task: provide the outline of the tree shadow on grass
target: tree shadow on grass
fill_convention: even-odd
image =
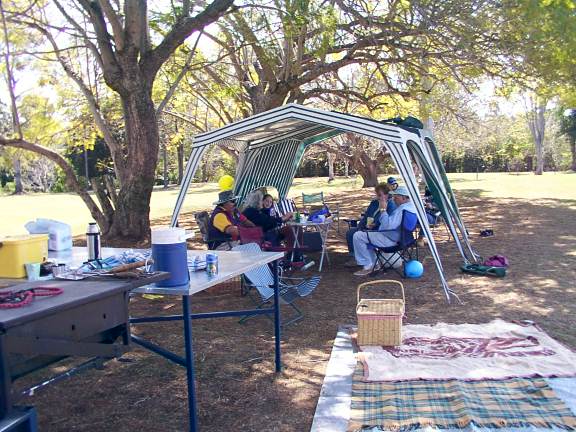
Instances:
[[[485,257],[499,252],[509,257],[511,266],[505,279],[497,279],[463,274],[459,270],[461,259],[454,244],[441,229],[436,237],[448,282],[463,302],[447,305],[435,268],[429,259],[424,260],[425,274],[421,279],[402,279],[406,289],[406,323],[483,323],[499,317],[508,320],[533,319],[554,337],[576,348],[576,335],[573,330],[576,323],[576,250],[576,212],[574,200],[553,200],[483,199],[478,191],[457,194],[462,214],[471,234],[474,247]],[[272,323],[263,317],[253,318],[241,326],[235,319],[203,320],[194,321],[199,419],[202,430],[221,431],[237,430],[254,431],[309,431],[333,341],[340,324],[355,323],[356,285],[369,279],[355,277],[343,264],[346,260],[343,229],[338,237],[333,231],[330,243],[332,263],[323,270],[321,284],[313,294],[299,302],[306,318],[284,329],[282,341],[283,360],[286,367],[281,375],[274,375]],[[133,361],[129,363],[111,362],[104,371],[94,371],[54,386],[25,402],[38,406],[41,431],[182,431],[186,424],[186,379],[184,370],[150,353],[138,349],[125,356]],[[193,296],[193,311],[207,311],[249,308],[252,304],[235,290],[212,296]],[[182,351],[182,332],[180,323],[166,323],[140,327],[135,331],[178,352]],[[153,301],[136,296],[131,305],[133,315],[166,313],[171,314],[180,311],[179,302],[169,297]],[[341,200],[343,215],[357,216],[369,202],[371,191],[350,191],[329,197]],[[477,232],[488,227],[494,228],[494,237],[480,238]],[[386,273],[378,278],[399,279],[395,273]],[[383,297],[398,296],[392,289],[382,293]]]

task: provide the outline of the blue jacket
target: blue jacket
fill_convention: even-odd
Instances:
[[[372,200],[364,213],[359,223],[360,230],[366,228],[367,218],[371,216],[374,220],[375,226],[373,229],[378,229],[380,212],[380,207],[379,200],[375,199],[376,200]],[[396,208],[396,206],[393,200],[389,199],[387,204],[386,213],[390,216]]]

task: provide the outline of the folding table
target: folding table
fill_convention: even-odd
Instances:
[[[122,280],[94,280],[72,281],[50,280],[29,282],[21,280],[4,280],[10,287],[0,290],[0,292],[16,291],[41,287],[62,289],[61,294],[43,297],[35,297],[32,303],[16,308],[0,310],[0,430],[6,430],[12,422],[16,422],[22,417],[13,406],[18,398],[13,389],[14,380],[70,356],[88,357],[93,359],[42,382],[32,388],[36,390],[92,366],[103,359],[118,357],[129,350],[130,332],[128,304],[128,292],[137,286],[168,278],[168,273],[162,273],[146,279]],[[29,422],[35,423],[35,419],[30,419]]]
[[[283,252],[263,252],[255,253],[224,251],[209,251],[218,255],[219,263],[219,273],[214,276],[210,276],[204,271],[191,272],[189,285],[175,287],[158,287],[154,285],[146,285],[132,291],[143,294],[156,294],[181,297],[183,314],[164,316],[153,316],[131,317],[129,322],[133,325],[156,322],[183,321],[183,332],[185,348],[185,355],[181,356],[136,335],[131,335],[131,341],[167,359],[186,368],[187,374],[189,421],[189,430],[195,432],[199,430],[197,422],[193,342],[192,333],[192,320],[199,319],[233,317],[252,315],[270,314],[274,316],[275,356],[275,372],[281,372],[280,331],[281,327],[278,279],[278,260],[284,258]],[[201,313],[191,313],[190,302],[192,295],[241,275],[246,272],[267,264],[272,264],[274,277],[274,306],[269,308]],[[85,260],[85,248],[74,248],[70,256],[52,255],[57,259],[62,259],[71,264],[77,264]],[[101,255],[105,257],[123,252],[128,249],[103,248]],[[187,255],[192,256],[202,254],[207,254],[205,250],[189,250]]]
[[[327,241],[330,228],[332,226],[333,220],[331,219],[327,219],[323,222],[305,221],[298,222],[294,221],[289,221],[287,224],[292,230],[295,238],[294,243],[294,247],[295,249],[301,246],[299,240],[299,230],[309,227],[313,228],[320,233],[320,235],[322,242],[322,248],[320,261],[319,266],[319,271],[322,271],[323,264],[325,256],[329,263],[329,257],[327,251]]]

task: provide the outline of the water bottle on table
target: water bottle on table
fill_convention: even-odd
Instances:
[[[212,277],[218,274],[218,255],[216,254],[210,253],[206,255],[206,271],[208,275],[208,276]]]

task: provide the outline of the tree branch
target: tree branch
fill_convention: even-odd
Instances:
[[[96,38],[102,60],[104,78],[106,82],[110,87],[118,92],[122,92],[124,89],[122,81],[122,71],[111,43],[111,37],[108,32],[104,15],[98,3],[88,0],[78,0],[81,5],[88,14],[96,34]]]
[[[178,86],[183,78],[186,74],[191,68],[191,64],[193,59],[200,39],[203,33],[204,32],[200,31],[195,43],[187,58],[185,63],[178,75],[168,90],[165,96],[159,105],[156,111],[157,118],[161,115],[165,107],[168,103],[174,94]]]
[[[98,0],[100,6],[111,25],[112,29],[114,42],[117,50],[124,50],[124,42],[122,20],[121,18],[113,8],[108,0]]]
[[[84,82],[72,69],[62,54],[54,38],[50,32],[34,22],[25,22],[23,23],[35,29],[44,35],[48,40],[52,46],[55,54],[67,75],[75,82],[86,99],[90,110],[94,118],[96,125],[103,135],[104,139],[110,150],[116,164],[122,167],[123,161],[121,146],[113,135],[107,122],[102,115],[98,104],[94,95]]]
[[[61,4],[58,0],[54,0],[55,5],[60,12],[66,19],[78,32],[80,34],[86,45],[90,50],[101,68],[102,70],[104,67],[101,55],[96,46],[89,37],[84,28],[78,24],[70,14],[68,14],[66,10]]]
[[[66,184],[68,187],[79,195],[89,209],[92,216],[98,223],[102,230],[105,232],[109,229],[109,223],[92,198],[80,184],[72,167],[62,156],[54,151],[43,146],[20,139],[7,139],[0,136],[0,146],[10,147],[22,149],[44,156],[56,164],[64,172]]]
[[[150,77],[154,77],[160,68],[165,62],[184,41],[193,33],[200,30],[219,19],[232,5],[234,0],[215,0],[201,12],[194,17],[183,17],[177,21],[175,25],[158,46],[146,53],[141,61],[143,71]]]

